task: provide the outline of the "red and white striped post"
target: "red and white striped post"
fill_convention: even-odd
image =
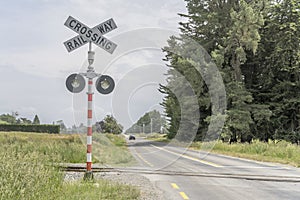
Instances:
[[[92,171],[92,130],[93,132],[92,127],[92,105],[93,93],[92,89],[93,81],[90,77],[88,80],[88,102],[87,123],[87,163],[86,161],[87,166],[86,167],[87,173],[91,173]]]
[[[92,112],[93,104],[93,79],[95,76],[94,68],[92,66],[94,59],[94,53],[91,49],[92,43],[91,45],[91,41],[89,44],[88,59],[89,64],[87,72],[88,84],[88,93],[87,91],[88,99],[87,119],[87,151],[86,172],[84,178],[85,179],[93,179],[92,166],[92,135],[93,131],[92,128],[93,110]]]

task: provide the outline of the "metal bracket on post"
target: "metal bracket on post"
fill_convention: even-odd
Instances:
[[[81,75],[86,77],[87,78],[93,79],[94,78],[99,77],[102,75],[97,73],[96,73],[93,71],[88,71],[85,73],[78,73]]]
[[[101,75],[102,74],[95,73],[94,67],[92,65],[94,62],[95,57],[95,53],[96,52],[92,51],[92,44],[90,41],[89,45],[88,58],[88,64],[89,62],[88,68],[86,73],[79,73],[79,74],[84,76],[88,78],[88,79],[92,79],[96,77],[100,77]]]
[[[94,61],[94,57],[95,53],[94,51],[88,51],[88,58],[89,66],[91,66],[92,65]]]
[[[93,69],[92,65],[94,61],[95,53],[96,52],[92,51],[92,44],[93,43],[89,42],[89,47],[88,56],[88,60],[89,66],[88,67],[88,71],[94,71],[94,67]]]

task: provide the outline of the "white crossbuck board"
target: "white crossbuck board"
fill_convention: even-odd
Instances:
[[[92,28],[92,29],[87,26],[74,18],[73,17],[69,16],[64,25],[79,34],[79,35],[76,36],[64,42],[64,44],[68,52],[70,52],[84,45],[89,42],[92,42],[101,48],[108,52],[112,54],[116,48],[117,46],[115,43],[109,40],[103,36],[105,34],[117,28],[117,26],[112,18]]]

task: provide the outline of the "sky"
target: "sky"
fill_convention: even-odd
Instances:
[[[118,28],[106,34],[104,36],[118,45],[115,52],[111,54],[93,44],[92,48],[95,52],[95,59],[93,66],[97,73],[111,76],[115,82],[115,87],[113,92],[107,95],[99,94],[94,87],[94,105],[93,110],[94,122],[101,120],[108,114],[112,115],[126,128],[132,125],[145,113],[154,109],[164,111],[160,104],[163,97],[158,91],[158,84],[166,84],[166,76],[167,68],[161,48],[167,45],[167,39],[172,35],[178,34],[178,22],[186,20],[177,15],[180,13],[186,13],[185,1],[181,0],[165,0],[161,1],[137,0],[112,0],[108,1],[98,0],[0,0],[0,75],[0,114],[18,112],[20,117],[24,117],[33,120],[35,113],[39,116],[41,123],[52,123],[62,119],[68,127],[82,123],[86,124],[87,110],[87,100],[86,89],[78,94],[72,94],[66,89],[65,82],[67,77],[74,73],[85,72],[88,66],[87,59],[88,44],[68,53],[62,43],[78,34],[63,25],[70,15],[91,28],[112,17]]]

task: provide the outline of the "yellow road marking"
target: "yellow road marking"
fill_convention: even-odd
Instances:
[[[179,193],[184,200],[189,200],[189,197],[184,193],[186,192],[179,192]],[[171,185],[174,189],[179,190],[179,188],[177,184],[175,183],[171,183]]]
[[[200,159],[185,155],[173,152],[169,150],[159,147],[158,147],[154,145],[150,145],[152,146],[159,149],[170,153],[184,158],[198,162],[200,162],[200,163],[215,167],[222,167],[222,166],[208,161],[200,160]]]
[[[180,194],[184,200],[189,200],[189,198],[184,192],[180,192]]]
[[[175,189],[179,189],[178,185],[175,183],[171,183],[172,187]]]
[[[136,151],[136,155],[145,163],[151,167],[154,167],[154,165],[153,165],[145,159],[137,152]]]

